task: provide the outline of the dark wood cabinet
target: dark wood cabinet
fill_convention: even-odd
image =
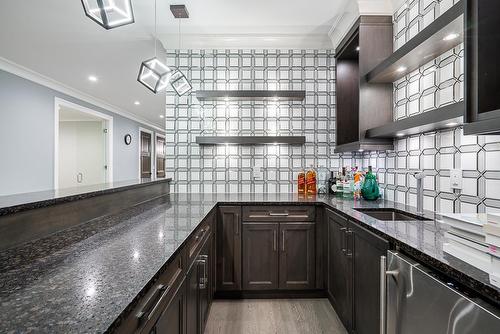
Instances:
[[[380,257],[386,255],[389,248],[389,242],[354,223],[351,223],[349,229],[349,244],[348,246],[353,257],[353,267],[354,317],[353,327],[356,334],[369,334],[377,332],[380,322]]]
[[[243,223],[243,247],[242,251],[243,261],[243,290],[272,290],[278,288],[278,243],[279,223]]]
[[[217,228],[217,290],[222,291],[236,291],[241,290],[241,206],[221,206],[218,211]]]
[[[171,334],[186,334],[186,316],[185,318],[186,310],[185,311],[186,303],[186,288],[184,283],[178,290],[164,311],[151,331],[151,333],[158,334],[168,333]]]
[[[316,283],[315,276],[316,267],[315,266],[315,223],[279,223],[279,230],[280,240],[279,244],[280,248],[279,257],[279,288],[289,290],[296,289],[300,290],[313,289]]]
[[[353,319],[352,314],[353,301],[352,284],[353,270],[352,259],[352,254],[348,252],[347,238],[348,226],[348,221],[343,217],[327,209],[327,219],[329,240],[328,241],[328,274],[327,293],[336,311],[344,325],[349,330],[352,326]]]
[[[465,98],[466,108],[464,130],[464,134],[468,135],[477,134],[500,134],[500,98],[498,92],[498,78],[500,74],[500,68],[497,57],[500,50],[500,35],[498,31],[498,18],[500,14],[500,2],[496,0],[466,0],[465,57]]]
[[[388,241],[372,233],[355,222],[350,222],[344,217],[327,209],[328,233],[329,238],[328,247],[328,274],[327,293],[337,313],[348,331],[361,334],[369,334],[378,332],[380,317],[380,257],[386,254],[389,247]]]

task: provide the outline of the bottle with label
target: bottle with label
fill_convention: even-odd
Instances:
[[[307,171],[306,176],[306,194],[309,195],[316,195],[317,193],[317,174],[313,167],[313,165],[311,165],[309,170]]]
[[[298,194],[301,195],[305,195],[306,191],[306,174],[304,170],[302,169],[301,169],[298,174]]]
[[[336,195],[337,191],[337,180],[334,171],[330,171],[330,177],[328,181],[328,193],[331,195]]]

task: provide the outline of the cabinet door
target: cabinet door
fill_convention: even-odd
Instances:
[[[278,223],[246,223],[242,225],[243,229],[243,287],[244,290],[261,290],[278,289]]]
[[[315,223],[280,223],[280,233],[279,284],[279,289],[313,289],[315,286]]]
[[[186,334],[198,334],[199,308],[199,264],[197,260],[195,260],[188,273],[185,280],[186,288]]]
[[[352,326],[352,279],[352,257],[347,251],[347,220],[341,216],[328,210],[328,232],[329,236],[328,247],[328,292],[334,307],[345,327],[349,330]]]
[[[217,226],[217,289],[221,291],[234,291],[241,290],[241,207],[237,206],[224,206],[219,208],[219,213]]]
[[[354,223],[350,223],[350,230],[353,232],[348,236],[353,240],[348,242],[353,253],[353,258],[354,267],[353,271],[354,309],[354,321],[353,326],[357,334],[368,334],[375,333],[380,329],[380,257],[385,256],[389,247],[389,243],[384,239],[374,234]]]
[[[186,295],[185,284],[182,284],[158,320],[153,329],[150,333],[160,334],[164,333],[175,334],[185,334],[186,326],[185,310],[186,302]]]

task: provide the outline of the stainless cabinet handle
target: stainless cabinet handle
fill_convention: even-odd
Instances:
[[[344,235],[342,235],[342,239],[341,250],[343,254],[346,254],[346,246],[347,248],[346,241],[346,236],[345,232],[347,229],[346,227],[342,227],[338,230]]]
[[[282,230],[282,251],[285,251],[285,230]]]
[[[289,213],[288,212],[280,213],[269,212],[269,216],[285,216],[285,217],[289,215]]]
[[[277,251],[277,232],[275,229],[273,232],[273,251]]]
[[[155,313],[155,311],[168,291],[170,287],[160,284],[159,284],[155,291],[145,303],[143,308],[138,312],[136,316],[138,319],[140,324],[149,319],[151,315]]]
[[[199,255],[199,259],[200,258],[197,262],[203,266],[203,276],[200,280],[199,287],[201,289],[206,289],[208,280],[207,277],[207,269],[208,255]]]
[[[345,255],[348,257],[351,257],[353,254],[352,250],[349,246],[349,240],[352,240],[352,237],[353,231],[349,229],[348,228],[345,232],[346,238],[346,251]]]
[[[380,259],[380,328],[380,334],[385,334],[386,332],[386,256],[381,256]]]

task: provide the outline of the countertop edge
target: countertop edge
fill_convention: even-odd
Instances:
[[[173,178],[165,178],[163,179],[159,179],[148,182],[127,185],[110,188],[71,195],[64,196],[56,198],[25,203],[4,207],[0,208],[0,217],[25,211],[47,207],[59,204],[71,202],[119,192],[148,186],[161,183],[170,183]]]

